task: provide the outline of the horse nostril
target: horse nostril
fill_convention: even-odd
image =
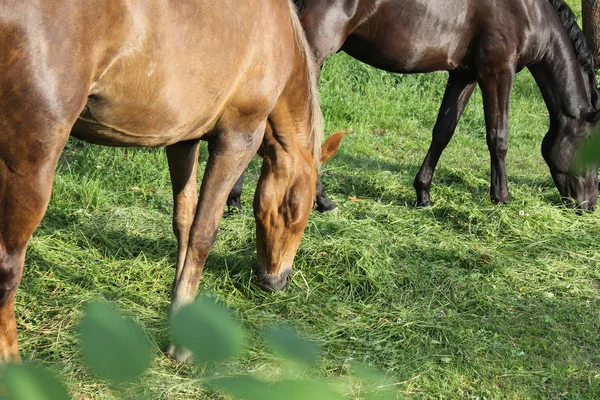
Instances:
[[[259,275],[259,284],[261,288],[269,292],[279,291],[277,290],[285,291],[287,287],[287,279],[291,271],[290,269],[284,271],[279,274],[266,274],[261,277]]]
[[[287,276],[279,276],[275,276],[265,277],[265,284],[272,289],[270,290],[272,291],[281,290],[285,290],[287,283]]]

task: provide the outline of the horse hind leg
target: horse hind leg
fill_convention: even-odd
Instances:
[[[491,173],[490,198],[493,202],[506,204],[510,202],[506,171],[506,157],[508,149],[508,117],[511,92],[515,76],[515,69],[508,64],[505,68],[495,67],[497,68],[482,69],[488,71],[479,77],[479,83],[482,93],[486,126],[486,136],[490,157]]]
[[[173,230],[177,240],[178,246],[178,253],[175,282],[179,280],[182,272],[187,252],[190,232],[196,210],[198,198],[197,187],[197,162],[199,150],[199,140],[183,142],[168,146],[166,150],[172,186],[174,202],[173,219]],[[172,295],[174,295],[175,285],[172,286]]]
[[[434,173],[440,157],[442,153],[449,143],[455,131],[457,125],[476,85],[476,81],[471,77],[456,73],[451,73],[449,78],[436,123],[433,131],[432,140],[427,154],[420,169],[415,178],[413,185],[417,193],[417,207],[427,207],[432,205],[430,198],[430,189]]]

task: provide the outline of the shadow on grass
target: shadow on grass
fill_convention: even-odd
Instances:
[[[344,171],[336,171],[335,174],[322,173],[322,178],[327,194],[340,195],[344,197],[353,196],[363,199],[369,198],[375,199],[379,202],[399,206],[414,207],[416,204],[416,196],[415,191],[412,185],[413,173],[410,174],[410,181],[405,175],[392,178],[397,180],[401,186],[402,190],[395,193],[383,183],[371,181],[364,179],[364,175],[355,174]],[[460,191],[471,194],[475,197],[482,196],[488,197],[488,189],[483,190],[481,186],[472,182],[461,174],[455,171],[444,168],[439,168],[436,172],[432,187],[439,186],[451,186],[453,190]],[[412,166],[408,166],[407,170],[416,172],[419,168]]]
[[[377,171],[382,171],[399,172],[409,170],[413,170],[417,172],[419,167],[410,166],[406,166],[402,164],[372,157],[353,154],[341,151],[336,154],[335,159],[336,163],[342,163],[349,167],[354,167],[362,169],[360,170]]]
[[[177,258],[177,241],[170,229],[159,237],[147,237],[143,233],[133,234],[123,229],[111,229],[109,222],[119,217],[102,214],[95,215],[91,218],[57,209],[49,209],[38,231],[41,236],[54,236],[65,233],[69,236],[75,238],[75,242],[79,248],[93,254],[96,259],[104,259],[107,263],[129,261],[137,264],[137,259],[142,257],[145,264],[165,264],[165,258],[174,275]],[[217,244],[210,253],[203,271],[223,279],[240,278],[232,281],[238,289],[245,291],[256,259],[254,239],[241,244],[237,243],[238,248],[220,249],[219,241],[227,241],[226,232],[220,231],[217,238]],[[35,263],[41,272],[57,269],[73,284],[90,288],[94,286],[94,277],[80,272],[71,265],[66,266],[50,263],[42,254],[30,249],[27,257],[30,263]],[[246,218],[242,215],[232,215],[227,219]],[[114,298],[113,294],[105,297]],[[221,225],[228,222],[222,220]],[[73,235],[67,233],[73,231]]]
[[[419,167],[412,165],[407,165],[405,169],[399,168],[391,170],[392,172],[409,171],[408,175],[398,175],[396,179],[403,189],[396,194],[383,184],[367,180],[361,175],[342,170],[331,173],[326,172],[321,175],[324,186],[327,193],[344,197],[353,196],[360,198],[376,199],[378,202],[400,206],[412,207],[416,206],[416,194],[413,187],[413,177],[417,172]],[[470,194],[476,203],[479,199],[489,201],[489,193],[490,185],[488,176],[483,176],[478,180],[466,175],[468,171],[462,172],[440,166],[436,170],[432,184],[432,189],[450,189],[458,193]],[[538,189],[541,200],[550,205],[561,208],[563,207],[556,186],[550,177],[542,176],[533,179],[519,176],[509,177],[508,184],[512,194],[512,200],[518,200],[514,195],[514,187],[526,187],[530,190]],[[381,171],[376,163],[372,163],[368,170]],[[436,197],[441,195],[432,194],[432,201],[436,204]],[[444,200],[452,200],[450,197]]]
[[[85,215],[81,212],[73,212],[54,207],[47,210],[42,223],[38,229],[38,233],[51,236],[58,234],[64,231],[72,231],[80,234],[73,235],[77,238],[79,245],[83,248],[90,245],[102,254],[121,254],[125,257],[135,257],[142,253],[152,261],[164,259],[165,255],[174,253],[176,258],[176,241],[171,229],[171,225],[166,225],[164,231],[159,232],[159,237],[151,238],[145,237],[143,232],[135,233],[135,226],[128,231],[121,229],[112,229],[111,225],[127,225],[126,220],[129,216],[124,216],[125,212],[119,212],[119,215],[92,211]]]

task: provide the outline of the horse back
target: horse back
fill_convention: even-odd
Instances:
[[[33,2],[11,1],[5,4],[0,23],[0,56],[2,86],[14,89],[8,93],[0,93],[5,100],[19,98],[68,125],[78,119],[72,134],[90,141],[112,145],[166,145],[183,140],[201,137],[223,120],[236,119],[247,121],[248,114],[265,119],[286,82],[294,63],[293,35],[287,3],[263,0],[240,2],[234,0],[208,1],[112,0],[108,2],[97,0],[56,0]],[[32,107],[14,108],[17,113],[32,112]]]
[[[354,57],[379,68],[394,72],[412,73],[441,70],[472,69],[481,53],[481,46],[504,47],[501,51],[513,53],[521,67],[529,63],[534,57],[541,41],[548,40],[540,37],[540,33],[555,30],[556,17],[547,0],[513,0],[500,2],[493,0],[353,0],[355,4],[352,14],[347,16],[343,26],[347,36],[341,48]],[[327,31],[334,28],[319,25],[316,18],[303,17],[310,22],[307,31],[319,31],[315,36],[321,38],[331,36]],[[341,9],[347,3],[343,0],[338,0],[328,9],[331,14],[336,7]],[[323,13],[314,1],[313,10]],[[553,23],[545,27],[550,17]],[[311,7],[307,7],[307,14],[311,12]]]

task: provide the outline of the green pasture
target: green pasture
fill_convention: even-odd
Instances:
[[[337,156],[323,167],[323,181],[332,200],[340,205],[341,215],[312,213],[286,292],[268,294],[255,287],[250,270],[255,259],[254,220],[250,209],[261,160],[252,161],[243,195],[244,211],[222,220],[216,244],[206,264],[200,292],[213,294],[232,309],[251,334],[245,356],[221,368],[223,374],[233,371],[275,379],[288,371],[266,347],[258,334],[263,326],[291,324],[316,341],[321,349],[316,370],[294,370],[293,375],[332,380],[351,399],[361,399],[361,386],[348,376],[353,364],[359,362],[386,373],[398,398],[437,399],[600,399],[600,213],[579,215],[560,206],[558,193],[539,151],[548,124],[548,114],[530,73],[521,72],[515,86],[510,119],[508,172],[512,203],[494,206],[488,199],[489,163],[480,93],[474,94],[452,142],[441,159],[432,187],[433,208],[416,209],[412,180],[426,154],[447,74],[401,75],[383,73],[339,53],[327,61],[321,81],[322,102],[328,134],[338,130],[349,130]],[[172,197],[164,149],[122,149],[99,147],[71,140],[60,162],[47,215],[30,242],[23,281],[17,296],[17,316],[22,357],[55,369],[75,399],[113,399],[115,391],[94,377],[83,363],[77,327],[88,301],[107,299],[142,326],[153,347],[152,369],[136,385],[119,388],[127,397],[146,399],[218,399],[227,398],[198,384],[194,378],[200,367],[172,362],[163,353],[169,341],[166,314],[176,258],[176,243],[171,228]],[[207,151],[203,147],[199,169],[203,171]]]

